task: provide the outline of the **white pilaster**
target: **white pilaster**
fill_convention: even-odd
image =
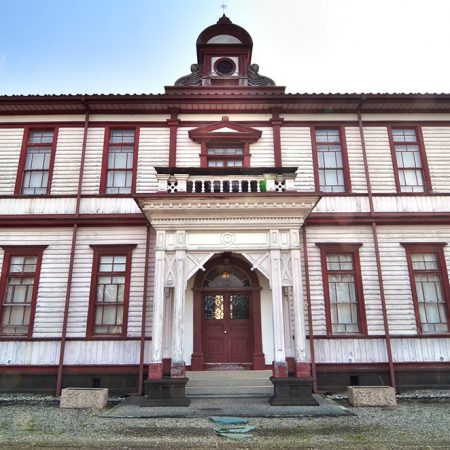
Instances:
[[[294,334],[295,338],[294,342],[295,354],[295,358],[297,362],[306,362],[306,338],[304,318],[304,306],[303,293],[302,278],[301,257],[301,253],[299,249],[293,249],[291,252],[292,276],[292,294],[294,321]]]
[[[176,250],[176,259],[175,263],[176,269],[176,277],[174,289],[173,315],[172,328],[172,363],[178,363],[183,362],[184,323],[185,289],[186,291],[186,254],[185,250]]]
[[[165,269],[165,250],[155,250],[155,280],[154,287],[153,310],[152,344],[151,363],[162,363],[163,338],[164,306],[164,291]]]
[[[285,346],[284,331],[283,306],[283,301],[281,275],[281,253],[279,248],[280,244],[279,234],[278,230],[270,230],[270,244],[271,248],[270,252],[271,266],[271,280],[272,298],[273,320],[274,357],[274,376],[287,376],[287,372]]]

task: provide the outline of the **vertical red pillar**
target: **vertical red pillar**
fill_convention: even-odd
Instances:
[[[175,112],[171,113],[171,118],[166,121],[168,125],[170,130],[169,153],[169,167],[176,167],[177,151],[177,132],[179,124],[178,114]]]
[[[281,138],[280,132],[281,126],[283,122],[283,119],[279,117],[279,113],[274,112],[270,121],[273,129],[274,156],[274,161],[275,167],[282,168]]]

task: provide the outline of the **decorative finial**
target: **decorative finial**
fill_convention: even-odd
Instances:
[[[223,12],[224,17],[225,15],[225,10],[227,9],[227,5],[224,1],[220,6]]]

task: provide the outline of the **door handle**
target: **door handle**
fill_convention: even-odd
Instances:
[[[224,330],[224,334],[227,334],[227,332],[228,331]]]

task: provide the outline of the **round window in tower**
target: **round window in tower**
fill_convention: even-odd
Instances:
[[[214,66],[215,72],[220,75],[225,76],[229,76],[233,75],[236,69],[235,63],[231,60],[227,58],[224,58],[217,60]]]

